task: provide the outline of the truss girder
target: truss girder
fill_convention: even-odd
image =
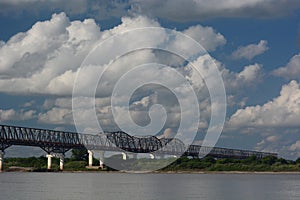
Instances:
[[[86,148],[90,150],[117,151],[127,151],[135,153],[150,153],[155,152],[156,154],[167,155],[183,155],[197,157],[206,155],[210,155],[217,158],[233,157],[236,158],[245,158],[255,156],[258,158],[262,158],[268,156],[277,156],[277,153],[271,153],[234,149],[213,147],[205,147],[198,145],[193,145],[187,146],[180,140],[176,138],[158,138],[154,136],[139,137],[133,136],[123,132],[113,132],[101,133],[93,135],[89,134],[82,134],[74,132],[57,131],[53,130],[42,129],[23,127],[0,125],[0,150],[3,151],[7,148],[13,145],[36,146],[41,148],[48,153],[64,153],[71,149],[82,148]]]

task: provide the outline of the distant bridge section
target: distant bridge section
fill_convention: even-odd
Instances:
[[[51,159],[54,155],[60,158],[60,169],[63,169],[65,153],[71,149],[78,149],[85,148],[89,150],[89,154],[93,152],[91,150],[123,152],[121,153],[125,154],[125,152],[140,153],[148,153],[162,156],[167,155],[182,156],[180,155],[196,157],[208,155],[218,158],[239,158],[241,159],[253,156],[260,158],[268,156],[277,156],[277,153],[271,153],[251,151],[214,147],[206,147],[198,145],[194,145],[186,146],[181,140],[174,138],[158,138],[154,136],[142,137],[137,137],[129,135],[123,132],[110,132],[100,133],[95,135],[83,134],[73,132],[59,131],[43,129],[16,126],[0,125],[0,170],[2,170],[4,154],[5,149],[13,145],[41,147],[48,155],[48,168],[51,169]],[[92,157],[90,154],[89,165],[91,165]],[[104,163],[100,160],[102,164]]]

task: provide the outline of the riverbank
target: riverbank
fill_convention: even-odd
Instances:
[[[300,171],[296,172],[297,171],[291,172],[284,172],[286,171],[278,172],[266,171],[262,172],[250,171],[169,171],[165,172],[154,172],[152,173],[167,174],[245,174],[262,175],[270,175],[274,174],[283,175],[300,175]]]
[[[121,169],[130,169],[135,168],[137,172],[147,169],[146,166],[150,169],[155,169],[155,166],[164,166],[161,164],[166,164],[164,168],[158,170],[152,173],[207,173],[205,174],[214,173],[222,174],[229,173],[241,174],[244,173],[269,173],[267,174],[276,173],[285,173],[287,174],[292,173],[296,174],[300,173],[300,160],[293,161],[275,157],[267,157],[260,159],[253,157],[245,159],[237,159],[229,158],[217,159],[210,157],[202,158],[204,159],[182,157],[176,160],[158,159],[129,159],[125,161],[118,157],[111,158],[106,158],[106,162],[109,166],[109,162],[120,163],[125,166],[118,168]],[[32,157],[30,158],[6,158],[4,164],[4,171],[53,172],[59,172],[59,159],[53,159],[52,168],[51,170],[47,170],[47,159],[43,157],[36,158]],[[107,166],[103,170],[98,167],[87,167],[87,161],[79,160],[65,159],[64,171],[69,172],[76,172],[80,171],[85,172],[114,172],[117,171]],[[99,163],[95,162],[93,166],[99,166]]]
[[[13,167],[9,169],[2,172],[9,173],[29,173],[27,172],[34,173],[96,173],[115,174],[113,173],[120,174],[128,173],[149,174],[204,174],[202,175],[210,174],[221,175],[225,174],[240,175],[300,175],[300,171],[288,171],[290,172],[284,171],[275,171],[277,172],[271,171],[160,171],[142,172],[136,171],[138,172],[130,172],[116,171],[96,170],[78,170],[74,171],[67,170],[63,171],[53,170],[35,170],[32,168],[17,167]]]

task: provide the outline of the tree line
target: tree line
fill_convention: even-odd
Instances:
[[[194,158],[182,157],[174,161],[174,162],[159,171],[218,171],[255,171],[262,172],[266,171],[279,172],[293,172],[300,171],[300,158],[294,161],[292,160],[287,160],[283,158],[279,158],[272,156],[265,157],[260,159],[254,156],[244,159],[225,158],[217,159],[209,156],[201,159],[199,158]],[[4,158],[4,170],[8,170],[14,166],[21,167],[27,167],[32,168],[33,171],[47,171],[47,158],[43,156],[39,157],[19,158]],[[64,170],[69,171],[81,171],[90,170],[86,168],[88,162],[88,154],[86,149],[73,149],[71,157],[65,159],[65,163]],[[151,163],[154,165],[160,162],[165,162],[167,159],[159,159],[155,160],[147,159],[138,159],[133,162],[129,162],[132,164],[139,165],[143,165],[147,163]],[[52,162],[52,166],[53,171],[59,171],[59,158],[53,158]],[[97,159],[93,159],[93,166],[99,166],[99,162]],[[111,159],[115,159],[119,156],[115,156],[111,158],[107,158],[107,160]],[[108,167],[107,166],[104,170],[114,170]]]

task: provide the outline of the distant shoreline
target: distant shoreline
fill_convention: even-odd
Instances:
[[[166,171],[168,172],[158,172],[156,173],[166,174],[254,174],[267,174],[265,175],[271,174],[269,175],[276,174],[283,174],[281,175],[288,174],[286,175],[291,174],[300,175],[300,171],[298,172],[287,172],[283,171],[279,172],[265,171],[267,172],[259,171],[180,171],[176,172],[170,171]],[[155,173],[157,172],[153,172]]]
[[[202,175],[209,174],[221,174],[219,175],[226,174],[233,174],[231,175],[239,174],[244,175],[242,174],[249,175],[300,175],[300,171],[248,171],[183,171],[161,171],[141,172],[137,171],[135,172],[115,171],[95,170],[75,170],[55,171],[36,171],[31,168],[25,167],[13,167],[11,168],[3,171],[1,172],[8,173],[15,173],[13,172],[22,173],[26,173],[30,172],[31,173],[103,173],[107,174],[112,173],[118,173],[122,174],[122,173],[143,174],[204,174]]]
[[[246,159],[236,159],[230,158],[216,159],[212,157],[206,157],[201,159],[197,158],[192,158],[182,157],[175,160],[159,159],[142,159],[122,161],[124,166],[115,166],[116,169],[135,169],[139,173],[184,174],[182,173],[189,174],[300,174],[300,159],[293,161],[275,157],[265,157],[261,159],[254,157],[250,157]],[[35,157],[28,158],[5,158],[4,171],[27,172],[61,172],[58,158],[53,160],[51,170],[47,170],[47,159],[44,157],[35,158]],[[93,163],[93,167],[88,167],[87,161],[83,160],[73,160],[69,158],[65,160],[63,171],[66,172],[95,172],[112,173],[125,173],[121,171],[117,171],[110,167],[108,163],[121,163],[118,161],[122,160],[122,157],[117,157],[107,158],[106,162],[108,166],[104,166],[104,169],[100,169],[99,162]],[[146,169],[157,169],[156,171],[147,171]],[[159,165],[165,167],[158,169]]]

